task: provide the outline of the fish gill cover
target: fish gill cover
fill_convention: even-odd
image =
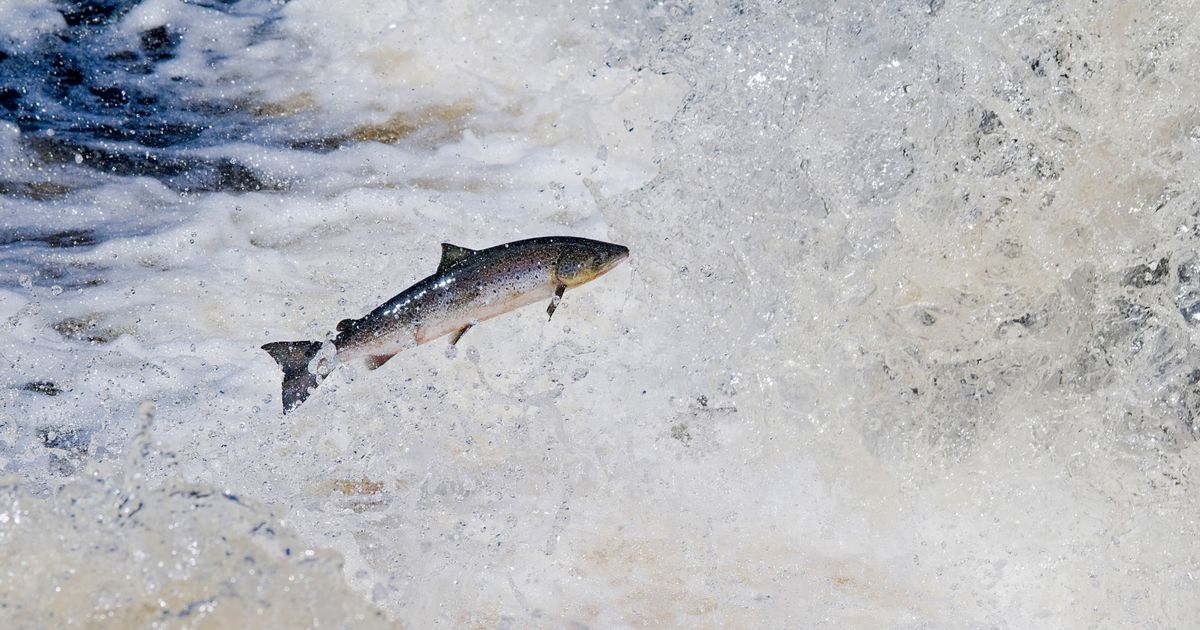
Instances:
[[[1183,627],[1200,616],[1197,508],[1200,282],[1195,174],[1200,166],[1200,26],[1194,0],[1076,6],[1028,2],[447,2],[65,2],[12,0],[0,9],[0,625],[370,625],[524,627]],[[377,372],[337,372],[296,414],[281,417],[277,369],[259,346],[275,339],[319,339],[435,269],[443,240],[478,248],[546,233],[589,236],[630,246],[630,264],[564,299],[550,323],[536,307],[479,325],[452,351],[434,343],[397,357]]]

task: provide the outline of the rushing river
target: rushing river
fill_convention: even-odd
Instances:
[[[1200,5],[1195,0],[1113,3],[888,1],[736,2],[405,2],[398,0],[0,0],[0,625],[6,628],[73,627],[1110,628],[1189,627],[1200,613],[1200,385]],[[554,233],[626,244],[630,263],[566,295],[551,321],[535,306],[478,325],[454,348],[438,341],[400,355],[377,371],[338,369],[296,413],[280,414],[279,368],[259,346],[271,340],[325,338],[339,319],[358,317],[436,269],[442,241],[475,248]]]

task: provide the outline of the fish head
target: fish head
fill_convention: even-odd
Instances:
[[[611,243],[586,239],[573,239],[569,242],[562,244],[555,265],[555,274],[557,283],[570,287],[582,285],[602,275],[617,266],[630,255],[628,247]]]

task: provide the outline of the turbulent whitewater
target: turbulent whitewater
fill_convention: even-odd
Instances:
[[[291,0],[6,0],[0,15],[0,626],[679,627],[1186,627],[1199,617],[1200,449],[1200,190],[1200,8],[1194,0],[1124,3],[966,2],[401,2]],[[333,370],[298,413],[280,414],[279,367],[260,346],[281,339],[324,339],[334,322],[374,309],[439,266],[438,242],[493,245],[558,233],[623,244],[634,254],[592,288],[566,294],[569,317],[530,307],[470,330],[456,345],[420,344],[373,371]]]

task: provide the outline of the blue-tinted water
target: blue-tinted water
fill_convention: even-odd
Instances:
[[[263,180],[253,169],[228,157],[198,156],[193,149],[216,146],[230,142],[270,142],[272,138],[262,119],[245,110],[249,105],[231,98],[196,98],[197,77],[177,75],[170,67],[188,33],[186,25],[163,24],[131,34],[118,21],[140,4],[140,0],[107,2],[63,2],[60,6],[65,26],[15,50],[0,50],[0,119],[17,124],[29,151],[45,168],[74,163],[113,176],[151,176],[180,191],[232,190],[237,191],[259,190],[277,185]],[[251,17],[261,23],[257,36],[269,39],[274,5],[262,2],[213,2],[189,3],[218,19],[222,16]],[[200,46],[200,64],[218,64],[225,52]]]

